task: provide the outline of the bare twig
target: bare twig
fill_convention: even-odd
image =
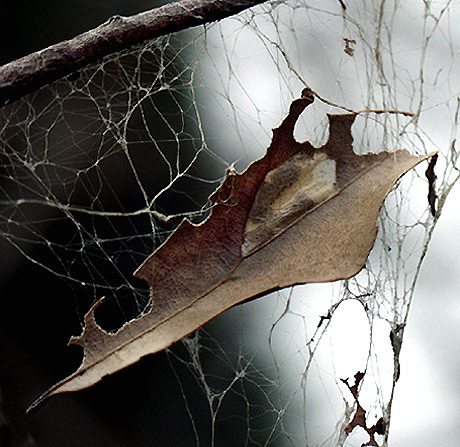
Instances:
[[[404,116],[415,116],[414,113],[406,111],[401,110],[385,109],[366,109],[355,112],[357,114],[371,113],[378,114],[400,114]]]
[[[265,2],[267,0],[182,0],[159,8],[128,17],[114,16],[106,22],[98,27],[75,37],[29,55],[0,67],[0,107],[18,99],[42,86],[61,78],[90,63],[100,59],[105,56],[114,53],[150,39],[199,25],[217,21],[240,12],[255,5]]]

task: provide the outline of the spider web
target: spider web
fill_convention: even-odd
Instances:
[[[102,328],[114,330],[149,306],[147,285],[133,278],[131,273],[167,236],[185,216],[199,223],[209,212],[208,196],[220,183],[227,169],[241,170],[263,154],[271,139],[271,129],[278,126],[292,101],[306,85],[315,91],[318,99],[302,116],[296,130],[296,138],[321,146],[327,139],[326,113],[360,112],[353,129],[355,150],[360,153],[405,148],[415,155],[440,151],[436,167],[437,212],[433,217],[427,199],[428,185],[423,166],[406,175],[388,197],[380,214],[378,238],[364,270],[351,280],[328,284],[297,287],[233,308],[167,351],[171,370],[181,386],[183,402],[194,431],[196,445],[224,445],[230,426],[233,433],[232,445],[311,446],[388,445],[392,401],[400,374],[399,354],[421,264],[447,196],[458,177],[456,143],[460,103],[459,36],[455,26],[460,20],[459,1],[272,1],[220,23],[163,37],[107,58],[0,110],[1,177],[0,233],[9,246],[10,270],[30,261],[65,281],[79,317],[102,296],[107,297],[97,316]],[[185,365],[205,395],[210,433],[203,434],[180,371]],[[384,110],[392,113],[373,113],[368,110]]]

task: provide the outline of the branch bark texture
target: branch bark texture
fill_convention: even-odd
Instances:
[[[183,0],[129,17],[115,16],[96,28],[75,37],[24,57],[0,67],[0,107],[12,102],[35,90],[106,56],[153,38],[179,31],[199,25],[217,21],[236,14],[246,9],[266,1],[267,0]]]

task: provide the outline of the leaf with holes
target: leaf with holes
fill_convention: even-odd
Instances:
[[[98,382],[102,378],[138,361],[141,357],[164,349],[234,305],[279,289],[298,284],[333,281],[351,277],[362,269],[375,240],[377,231],[376,222],[382,202],[398,178],[426,157],[414,156],[403,150],[392,153],[358,155],[353,152],[351,128],[355,114],[330,115],[329,139],[323,147],[316,149],[308,142],[298,143],[293,136],[294,127],[300,115],[313,100],[312,92],[306,89],[301,98],[293,101],[288,115],[279,127],[273,131],[273,138],[265,156],[252,164],[241,175],[230,171],[222,184],[210,198],[213,207],[210,216],[198,226],[185,219],[170,236],[135,272],[135,276],[145,279],[150,285],[152,304],[149,312],[127,323],[113,335],[98,327],[94,314],[97,303],[86,313],[83,333],[69,342],[83,346],[85,358],[77,371],[54,386],[33,404],[31,409],[51,395],[84,389]]]

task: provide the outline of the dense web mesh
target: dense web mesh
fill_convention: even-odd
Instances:
[[[101,309],[99,322],[106,330],[114,330],[149,306],[147,285],[131,274],[185,216],[197,223],[209,213],[208,195],[219,185],[227,169],[243,170],[251,161],[262,156],[291,101],[308,85],[318,95],[314,104],[303,114],[296,130],[297,138],[321,146],[328,136],[326,113],[360,112],[353,129],[355,150],[360,153],[405,148],[415,155],[440,151],[436,167],[437,212],[433,217],[428,200],[427,162],[405,176],[387,199],[380,215],[378,239],[364,270],[352,279],[331,284],[296,287],[238,306],[182,341],[182,349],[168,351],[172,371],[185,365],[202,389],[208,406],[211,435],[205,437],[194,424],[195,416],[185,385],[181,390],[198,445],[221,445],[230,425],[236,438],[233,445],[351,445],[387,445],[392,402],[400,372],[399,357],[402,338],[422,261],[445,200],[458,176],[456,143],[460,102],[459,37],[460,4],[456,1],[324,1],[290,0],[269,2],[220,23],[164,37],[107,58],[0,110],[1,176],[0,234],[14,248],[11,266],[31,261],[64,280],[80,317],[102,295],[113,312],[107,318]]]

